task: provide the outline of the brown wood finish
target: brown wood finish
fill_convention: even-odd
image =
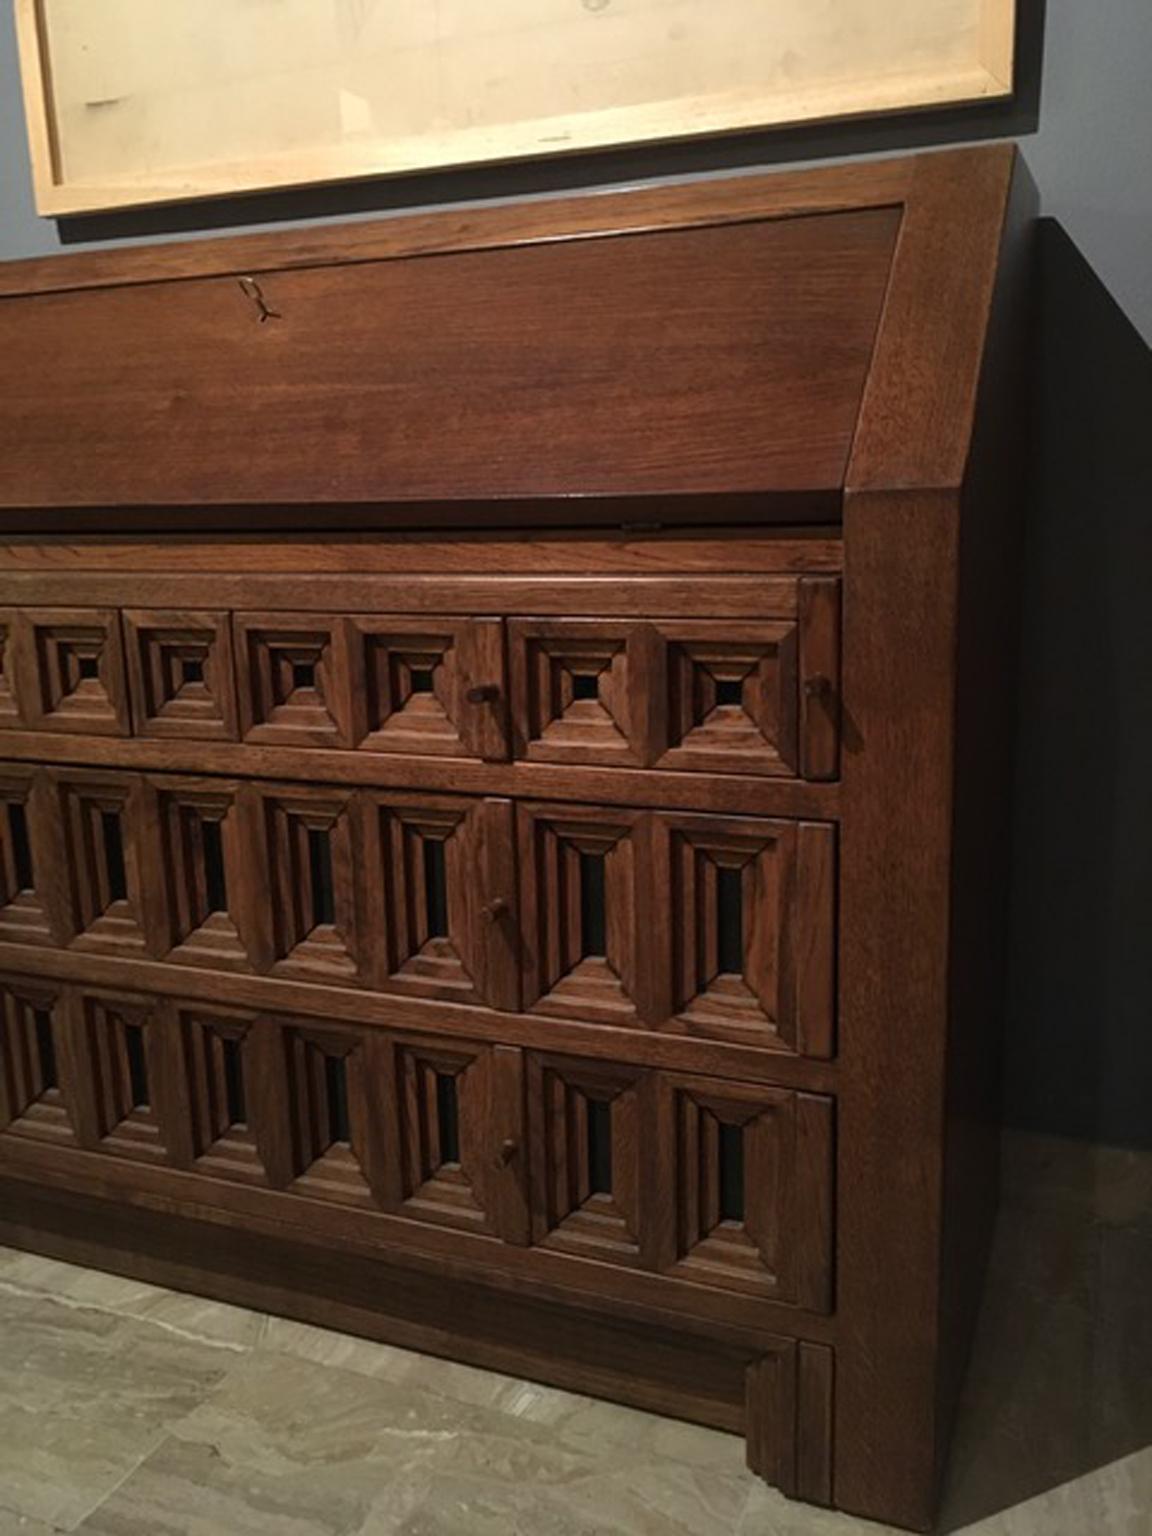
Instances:
[[[747,1435],[749,1464],[789,1495],[912,1527],[930,1523],[994,1197],[995,922],[1010,702],[992,663],[1010,643],[1015,534],[1009,237],[1026,210],[1027,180],[1005,148],[859,167],[23,264],[0,271],[4,527],[0,564],[0,1240],[682,1415]],[[88,515],[121,532],[96,538],[36,531]],[[261,325],[237,280],[255,273],[278,318]],[[322,534],[361,520],[410,531]]]

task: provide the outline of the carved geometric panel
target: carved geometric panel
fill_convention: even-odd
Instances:
[[[71,929],[73,947],[136,958],[164,952],[162,901],[154,886],[161,876],[160,857],[153,843],[155,829],[154,796],[150,786],[139,775],[53,772],[54,804],[66,854],[63,924]]]
[[[57,1016],[58,992],[52,985],[31,979],[1,978],[0,983],[0,1132],[66,1144],[75,1140],[64,1095],[64,1068],[65,1042]]]
[[[664,1271],[702,1285],[740,1291],[819,1311],[830,1309],[832,1193],[832,1100],[823,1097],[712,1079],[662,1075],[659,1139],[669,1158],[664,1198],[674,1203],[675,1252]]]
[[[516,878],[511,807],[509,800],[442,796],[421,797],[366,792],[363,849],[366,897],[366,951],[373,987],[412,996],[514,1009],[520,1005],[515,916]]]
[[[672,987],[660,1000],[674,1030],[823,1057],[831,1053],[834,990],[835,830],[826,824],[657,813],[653,815],[654,885],[667,895],[669,961],[659,967],[659,979]]]
[[[664,768],[726,773],[795,774],[797,770],[798,642],[795,622],[761,624],[708,622],[661,623],[658,627],[667,645],[668,748],[657,761]]]
[[[16,625],[16,678],[24,720],[29,729],[98,735],[128,736],[132,731],[120,633],[119,615],[116,610],[87,609],[65,610],[19,610]]]
[[[399,1168],[399,1213],[419,1220],[481,1232],[498,1232],[498,1211],[490,1200],[491,1161],[499,1154],[488,1138],[488,1099],[493,1055],[487,1048],[446,1042],[442,1044],[395,1043],[396,1119],[394,1149],[388,1160]]]
[[[230,622],[227,613],[150,610],[124,610],[123,619],[136,732],[140,736],[168,739],[236,740],[238,733]]]
[[[350,620],[317,614],[241,613],[233,615],[238,698],[242,738],[250,743],[314,747],[348,747],[354,745],[354,699],[362,691],[353,685]]]
[[[533,1234],[536,1244],[612,1263],[637,1264],[649,1261],[645,1246],[650,1226],[643,1218],[643,1208],[649,1194],[642,1176],[647,1098],[655,1078],[638,1068],[531,1054],[528,1059],[528,1102],[532,1128]]]
[[[283,1027],[283,1043],[286,1053],[293,1161],[296,1177],[291,1187],[295,1192],[324,1200],[367,1207],[376,1205],[371,1185],[378,1159],[373,1146],[381,1131],[369,1109],[368,1067],[363,1037],[351,1031],[320,1029],[302,1024]]]
[[[38,809],[48,793],[38,773],[3,764],[0,768],[0,941],[40,944],[53,942],[50,924],[38,887],[47,870],[43,847],[37,848]]]
[[[623,1026],[650,1019],[651,1004],[646,962],[649,955],[649,928],[636,903],[649,897],[638,871],[644,816],[632,811],[524,804],[518,807],[518,847],[521,866],[522,931],[524,946],[524,1006],[535,1012]]]
[[[0,729],[21,727],[20,703],[16,677],[17,617],[16,609],[0,608]]]
[[[162,1105],[165,1082],[162,1007],[157,1001],[145,998],[91,994],[75,998],[78,1069],[77,1091],[83,1090],[84,1102],[80,1111],[85,1144],[120,1157],[154,1162],[168,1160]]]
[[[359,711],[356,734],[361,751],[504,760],[508,754],[502,622],[496,619],[359,617],[352,619],[365,685],[354,701]]]
[[[359,974],[359,905],[355,867],[361,836],[357,804],[350,792],[303,787],[258,788],[262,812],[260,831],[268,874],[270,938],[275,973],[307,980],[355,985]]]
[[[553,621],[516,619],[508,623],[517,754],[533,761],[602,766],[645,766],[654,760],[661,747],[657,726],[658,689],[655,685],[660,643],[652,626],[611,620],[583,619]]]
[[[240,822],[236,783],[208,780],[186,781],[157,776],[154,781],[157,793],[168,909],[168,960],[222,969],[252,970],[238,915],[238,892],[252,871]]]
[[[266,1184],[268,1179],[251,1121],[257,1069],[251,1048],[252,1020],[236,1012],[190,1008],[179,1009],[178,1029],[186,1084],[184,1101],[190,1120],[190,1158],[199,1171],[240,1182]]]

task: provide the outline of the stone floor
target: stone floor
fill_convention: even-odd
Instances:
[[[7,1250],[0,1252],[0,1536],[77,1532],[92,1536],[719,1536],[880,1536],[881,1527],[787,1503],[744,1472],[742,1442],[730,1436]],[[1005,1201],[982,1330],[953,1462],[942,1530],[989,1536],[1152,1536],[1152,1156],[1035,1138],[1014,1138],[1009,1147]]]

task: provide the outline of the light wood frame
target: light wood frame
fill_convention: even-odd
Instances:
[[[514,120],[475,125],[450,124],[402,138],[374,135],[323,146],[257,154],[117,176],[69,177],[48,40],[48,0],[14,0],[36,201],[39,214],[52,217],[463,166],[540,157],[619,146],[984,101],[1009,96],[1013,88],[1016,0],[971,0],[970,46],[954,57],[925,62],[922,47],[884,72],[866,69],[849,78],[841,70],[820,76],[820,63],[806,84],[770,85],[767,80],[779,65],[787,75],[786,55],[773,60],[771,38],[766,38],[765,84],[719,92],[660,96],[658,74],[652,100],[592,102],[591,109],[542,117],[528,109]],[[585,9],[594,17],[607,16],[614,0],[586,0]],[[653,47],[660,41],[653,23]]]

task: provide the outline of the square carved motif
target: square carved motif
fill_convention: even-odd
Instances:
[[[127,736],[132,732],[118,613],[114,610],[80,609],[76,610],[19,610],[15,621],[15,674],[24,724],[30,729],[97,735]]]
[[[592,765],[645,766],[659,751],[654,693],[659,659],[651,626],[592,619],[559,621],[515,620],[508,623],[517,753],[533,761]]]
[[[528,1099],[533,1125],[533,1238],[537,1244],[609,1262],[629,1264],[653,1263],[647,1240],[652,1229],[643,1209],[649,1195],[641,1172],[645,1146],[645,1098],[653,1089],[654,1077],[634,1068],[578,1062],[566,1058],[531,1055],[528,1062]]]
[[[315,747],[349,747],[354,745],[354,700],[362,690],[353,686],[350,621],[321,615],[249,614],[234,614],[235,656],[240,723],[243,739],[253,743]]]
[[[490,1201],[490,1162],[494,1149],[489,1145],[487,1123],[492,1055],[485,1048],[402,1044],[394,1048],[397,1143],[390,1159],[400,1171],[398,1209],[407,1216],[435,1223],[489,1233],[497,1231],[497,1214]]]
[[[821,1312],[830,1307],[832,1176],[832,1106],[826,1097],[753,1086],[662,1075],[660,1141],[674,1150],[675,1177],[667,1182],[666,1198],[675,1202],[675,1256],[665,1271],[697,1282],[763,1296]]]
[[[282,1037],[286,1053],[291,1142],[296,1177],[291,1187],[297,1192],[327,1201],[371,1207],[377,1204],[371,1179],[381,1160],[375,1146],[380,1127],[369,1109],[371,1070],[367,1063],[368,1045],[364,1038],[350,1031],[315,1029],[304,1025],[284,1027]]]
[[[642,885],[644,815],[634,812],[523,804],[519,808],[518,844],[522,871],[522,928],[525,949],[524,1006],[538,1012],[622,1026],[651,1020],[651,1000],[644,963],[650,951],[649,937],[637,902],[647,894]]]
[[[254,937],[259,949],[269,944],[275,973],[302,979],[355,985],[360,975],[360,906],[356,870],[362,833],[354,796],[337,790],[261,787],[257,833],[269,879],[270,910],[263,913],[270,926],[269,935]]]
[[[57,774],[54,779],[55,821],[66,851],[67,881],[63,883],[61,926],[69,931],[75,948],[138,958],[164,953],[163,894],[155,885],[161,871],[159,852],[152,844],[156,823],[151,785],[136,775]]]
[[[42,944],[52,942],[51,927],[40,891],[41,875],[49,864],[38,838],[39,810],[46,790],[41,774],[9,765],[0,769],[0,938],[8,942]]]
[[[18,728],[22,725],[16,680],[17,610],[0,608],[0,728]]]
[[[58,1016],[58,994],[54,988],[40,981],[0,978],[0,1130],[21,1136],[67,1144],[75,1140],[64,1096],[64,1068],[65,1044]]]
[[[181,1106],[187,1112],[190,1143],[183,1160],[212,1175],[248,1183],[265,1184],[269,1181],[253,1127],[253,1100],[257,1095],[258,1067],[253,1050],[255,1025],[252,1019],[238,1013],[181,1009],[177,1020],[179,1056],[186,1090],[180,1096]]]
[[[657,970],[670,995],[662,990],[659,1011],[677,1031],[817,1056],[831,1055],[834,997],[835,828],[825,824],[660,813],[653,818],[654,881],[658,889],[667,892],[667,960]]]
[[[367,931],[379,937],[366,956],[375,989],[446,1001],[483,1003],[511,1011],[519,1007],[519,969],[516,945],[516,880],[511,803],[502,799],[365,793],[364,859]]]
[[[357,617],[353,620],[364,681],[355,733],[361,750],[503,761],[509,756],[502,622],[494,619],[429,618],[421,619]]]
[[[183,781],[157,778],[157,806],[165,875],[168,960],[222,969],[246,970],[253,969],[239,915],[239,899],[250,867],[236,784],[209,780]]]
[[[127,610],[123,613],[129,675],[137,735],[168,739],[236,740],[238,734],[230,625],[227,613],[144,610]]]
[[[798,768],[798,633],[796,623],[734,624],[704,622],[658,626],[666,646],[667,728],[668,748],[657,761],[660,767],[724,773],[795,774]]]
[[[167,1117],[163,1109],[165,1047],[161,1006],[151,999],[87,994],[75,999],[77,1032],[75,1045],[80,1063],[76,1086],[85,1096],[77,1111],[82,1125],[81,1141],[99,1150],[136,1161],[168,1161],[164,1130]]]

